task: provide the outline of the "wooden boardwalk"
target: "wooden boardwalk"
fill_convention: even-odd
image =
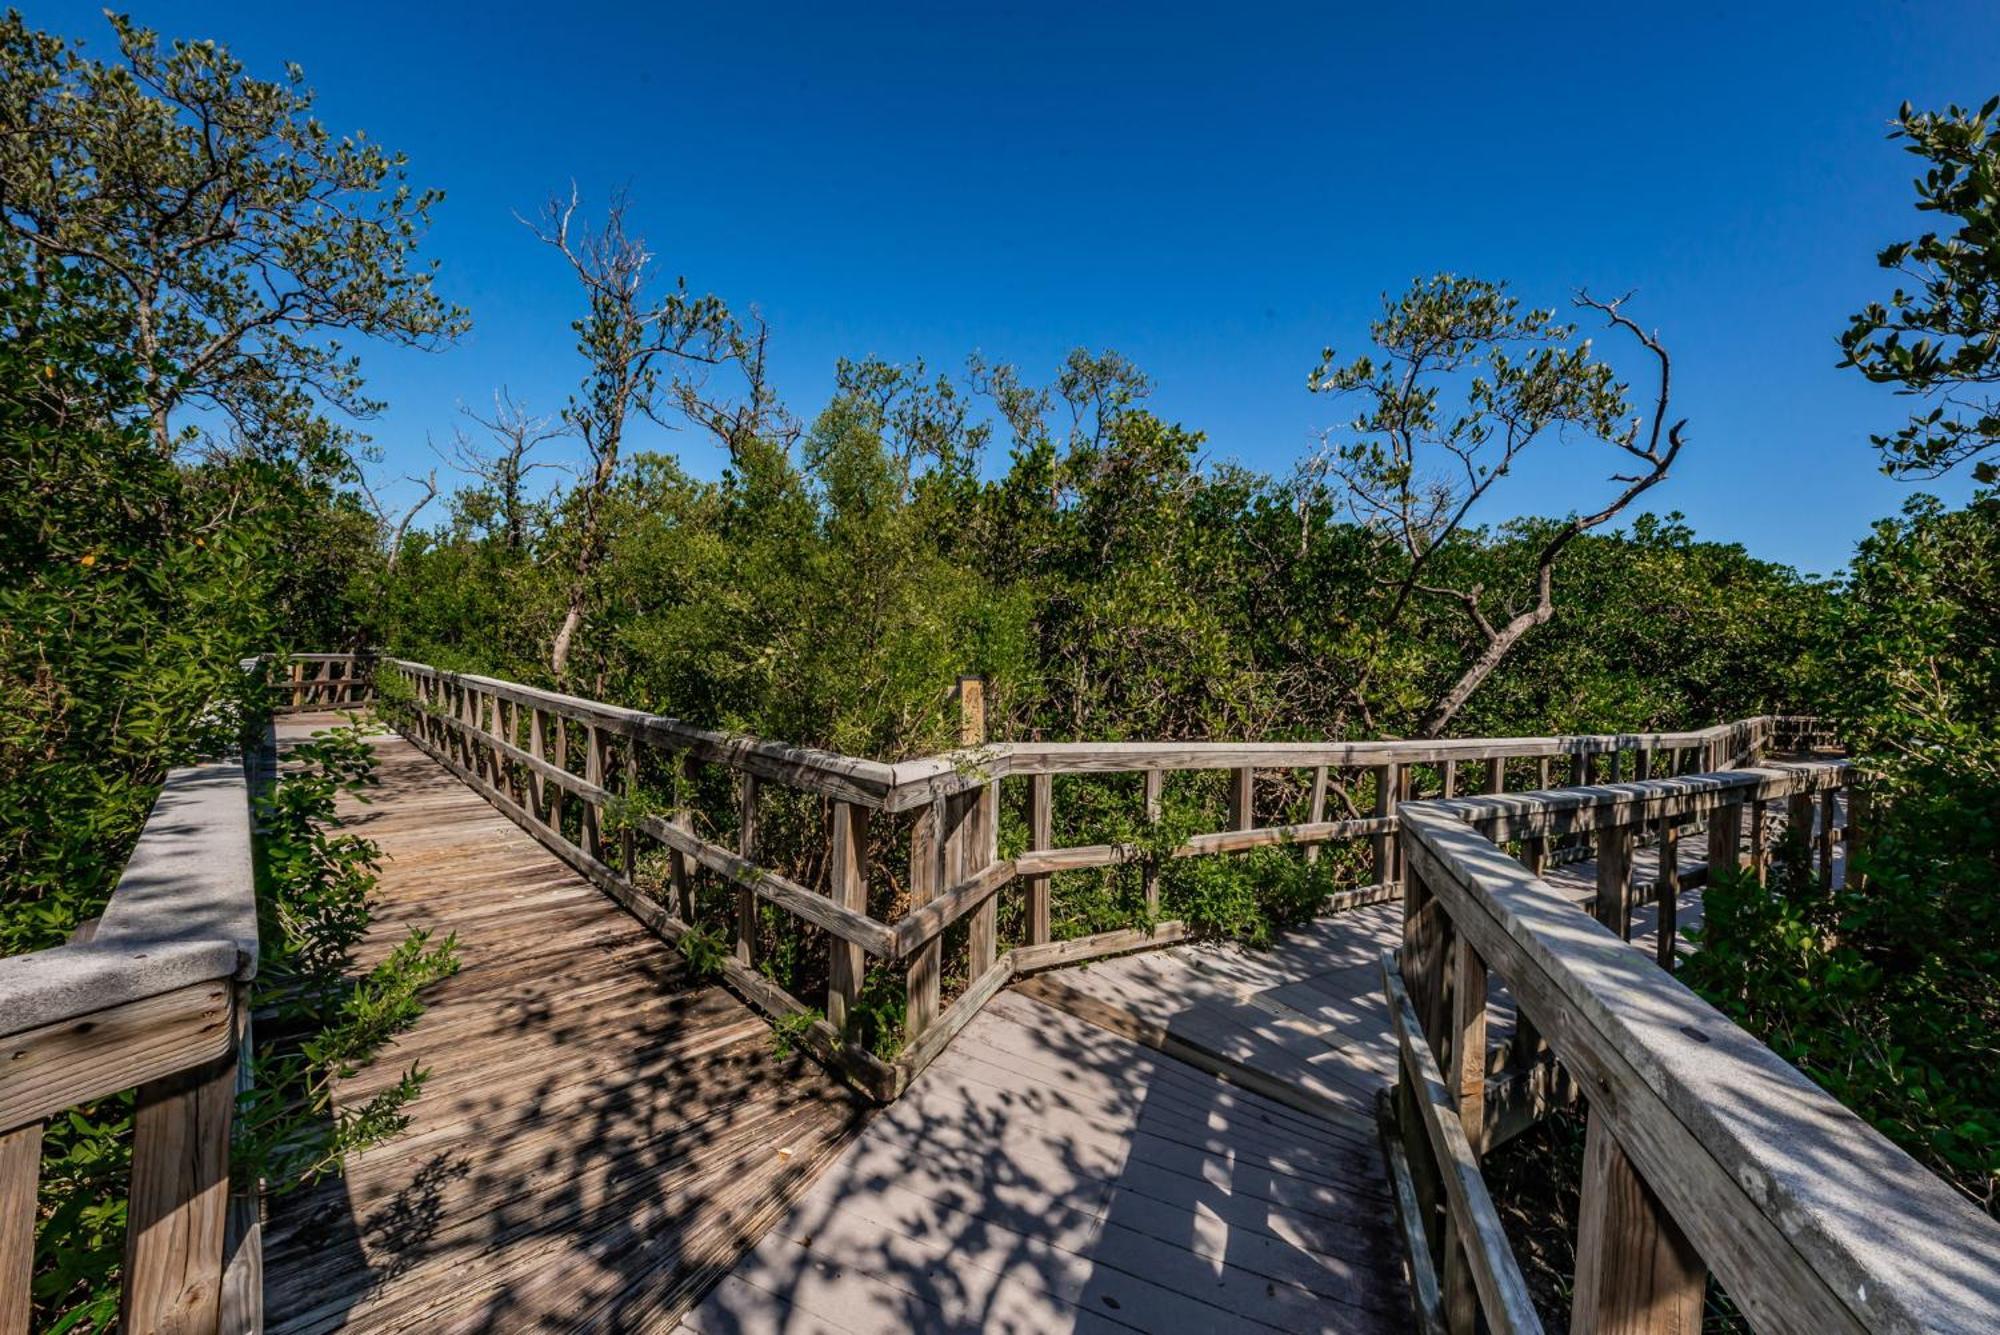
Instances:
[[[687,1319],[685,1329],[705,1335],[809,1335],[900,1330],[1050,1332],[1401,1331],[1411,1318],[1379,1146],[1371,1123],[1308,1117],[1021,995],[1003,992],[895,1104],[881,1112],[812,1190]]]
[[[434,988],[419,1024],[341,1091],[343,1104],[365,1098],[417,1062],[432,1072],[405,1137],[351,1158],[345,1176],[273,1203],[266,1227],[266,1300],[272,1332],[668,1328],[858,1132],[864,1113],[844,1088],[809,1060],[775,1058],[768,1026],[723,988],[692,983],[675,953],[456,779],[400,738],[377,739],[383,785],[353,828],[380,844],[384,859],[369,961],[416,926],[458,935],[462,972]],[[321,721],[301,716],[284,727],[294,737]]]

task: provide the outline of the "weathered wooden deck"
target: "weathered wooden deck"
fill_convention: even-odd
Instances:
[[[407,1136],[351,1159],[344,1177],[275,1204],[266,1231],[267,1304],[272,1331],[588,1328],[722,1331],[1404,1329],[1409,1309],[1376,1131],[1367,1117],[1313,1117],[1021,995],[1002,995],[894,1105],[870,1115],[817,1065],[773,1057],[768,1026],[722,988],[690,984],[674,952],[406,740],[377,738],[383,784],[354,827],[383,847],[382,900],[369,949],[380,953],[413,926],[458,934],[463,970],[435,989],[420,1023],[342,1093],[361,1100],[416,1061],[432,1072]],[[307,715],[286,722],[295,737],[326,721]],[[1373,944],[1378,911],[1351,919]]]
[[[471,790],[399,737],[376,739],[382,786],[353,827],[382,847],[381,900],[366,960],[419,926],[457,934],[462,971],[434,988],[419,1024],[341,1091],[344,1103],[365,1098],[417,1062],[431,1073],[405,1137],[351,1158],[344,1176],[273,1203],[264,1238],[268,1329],[277,1332],[363,1330],[667,1329],[861,1127],[861,1105],[842,1085],[805,1058],[776,1059],[768,1026],[722,987],[692,983],[675,953]],[[299,715],[282,730],[298,736],[324,720]]]

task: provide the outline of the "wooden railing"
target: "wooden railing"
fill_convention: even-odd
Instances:
[[[1534,1331],[1541,1327],[1480,1168],[1481,1154],[1559,1101],[1580,1095],[1587,1108],[1571,1331],[1699,1331],[1709,1272],[1757,1330],[1826,1335],[1839,1331],[2000,1330],[2000,1227],[1672,976],[1674,859],[1679,828],[1699,818],[1709,822],[1709,870],[1764,866],[1770,852],[1766,810],[1785,809],[1785,838],[1802,841],[1831,875],[1846,765],[1809,763],[1570,790],[1412,804],[1400,811],[1406,915],[1403,951],[1384,959],[1385,987],[1401,1050],[1390,1159],[1416,1269],[1418,1310],[1426,1329]],[[1659,949],[1651,955],[1630,945],[1632,846],[1649,837],[1661,845]],[[1597,855],[1597,895],[1587,914],[1537,875],[1551,839],[1589,838]],[[1507,1043],[1488,1045],[1491,980],[1501,981],[1516,1024]]]
[[[385,658],[409,696],[388,710],[406,736],[669,941],[680,941],[703,917],[695,883],[704,872],[732,890],[727,905],[702,926],[729,943],[719,969],[736,989],[872,1096],[893,1099],[999,989],[1018,974],[1185,940],[1187,924],[1158,918],[1158,888],[1148,880],[1145,924],[1054,940],[1053,883],[1059,873],[1144,860],[1146,851],[1126,845],[1054,846],[1055,780],[1062,775],[1134,775],[1138,809],[1157,820],[1165,775],[1180,771],[1227,771],[1230,828],[1190,838],[1173,856],[1223,854],[1263,846],[1369,842],[1370,882],[1342,893],[1334,907],[1394,898],[1396,805],[1419,795],[1452,795],[1470,766],[1488,792],[1549,781],[1558,762],[1581,783],[1608,773],[1744,763],[1770,749],[1806,745],[1805,722],[1768,717],[1687,733],[1412,742],[1216,744],[984,743],[976,709],[967,709],[966,746],[948,754],[892,764],[722,733],[662,716],[491,678]],[[758,967],[760,905],[774,906],[796,929],[825,936],[827,983],[822,1009],[792,994]],[[812,886],[770,869],[764,832],[774,798],[785,793],[816,801],[817,839]],[[853,1022],[872,967],[901,970],[904,1019],[900,1050],[889,1060],[862,1049]],[[1310,794],[1304,820],[1259,825],[1261,791],[1288,779]],[[1003,784],[1021,784],[1028,847],[1010,859],[998,855]],[[907,840],[909,856],[904,883],[888,887],[870,851]],[[1016,885],[1024,897],[1017,940],[999,940],[997,899]],[[666,871],[651,887],[641,869],[646,849],[664,852]],[[1369,814],[1326,820],[1332,793]],[[667,809],[650,809],[646,793],[677,793]],[[688,793],[728,791],[704,810]],[[958,990],[945,1006],[947,976]]]
[[[0,1334],[28,1330],[44,1122],[75,1106],[136,1088],[120,1328],[125,1331],[247,1331],[261,1328],[261,1265],[254,1189],[229,1177],[230,1130],[237,1094],[249,1081],[247,992],[259,959],[249,791],[271,762],[268,750],[247,761],[200,765],[170,772],[107,908],[96,922],[63,947],[0,959]]]
[[[373,702],[375,695],[373,680],[374,655],[365,653],[297,653],[263,660],[273,669],[266,678],[274,697],[271,711],[278,714],[351,708]]]

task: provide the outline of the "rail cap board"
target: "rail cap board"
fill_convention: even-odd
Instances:
[[[2000,1328],[2000,1226],[1743,1029],[1510,857],[1479,831],[1431,803],[1403,807],[1405,843],[1443,883],[1432,890],[1473,916],[1459,925],[1511,987],[1547,989],[1570,1014],[1539,1017],[1541,1028],[1568,1061],[1614,1053],[1714,1164],[1710,1171],[1733,1185],[1733,1207],[1756,1212],[1792,1247],[1795,1256],[1766,1255],[1759,1271],[1799,1264],[1865,1328],[1891,1330],[1988,1330]],[[1718,1220],[1681,1220],[1683,1228],[1732,1227]]]
[[[404,659],[382,659],[394,667],[454,684],[467,685],[513,703],[548,709],[630,737],[644,737],[782,782],[877,806],[893,785],[893,767],[885,763],[696,726],[679,719],[474,674],[454,673]]]
[[[244,764],[232,760],[171,770],[90,941],[0,959],[0,1033],[17,1033],[216,978],[253,978],[258,962],[258,933],[248,788]]]
[[[1705,813],[1717,806],[1746,801],[1768,801],[1800,794],[1817,794],[1846,786],[1853,769],[1846,760],[1767,764],[1759,767],[1649,780],[1525,792],[1472,796],[1402,804],[1402,810],[1418,805],[1469,823],[1494,840],[1581,832],[1598,826]]]
[[[377,660],[415,675],[472,687],[516,704],[546,708],[627,736],[643,737],[774,780],[893,813],[915,809],[933,801],[1012,775],[1254,768],[1358,768],[1376,765],[1600,755],[1631,749],[1660,750],[1690,748],[1798,721],[1788,716],[1760,716],[1694,731],[1476,739],[1272,742],[997,742],[894,763],[888,763],[698,726],[675,718],[476,674],[452,672],[410,660],[386,657]]]

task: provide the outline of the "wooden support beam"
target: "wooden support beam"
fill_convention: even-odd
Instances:
[[[1656,915],[1656,959],[1661,967],[1671,973],[1675,968],[1678,925],[1678,903],[1682,882],[1679,866],[1679,825],[1671,820],[1662,822],[1658,844],[1658,873],[1655,879]]]
[[[1768,827],[1768,803],[1761,799],[1753,799],[1750,805],[1750,865],[1759,884],[1763,884],[1767,880],[1771,854]]]
[[[1402,777],[1401,766],[1391,764],[1374,767],[1375,795],[1373,813],[1376,818],[1385,819],[1394,817]],[[1394,832],[1385,829],[1372,837],[1372,850],[1375,881],[1379,884],[1393,884],[1397,879],[1398,844]]]
[[[1150,769],[1144,772],[1144,814],[1147,825],[1158,825],[1163,813],[1163,771]],[[1158,917],[1160,904],[1160,896],[1156,866],[1148,864],[1142,874],[1144,898],[1149,919]]]
[[[1577,1263],[1570,1329],[1576,1335],[1684,1335],[1701,1330],[1707,1271],[1690,1243],[1620,1147],[1606,1117],[1593,1107],[1588,1118],[1577,1244]]]
[[[238,1081],[234,1049],[223,1059],[139,1087],[134,1118],[131,1180],[120,1327],[129,1332],[216,1330],[219,1320],[229,1188],[229,1137]]]
[[[993,780],[971,793],[952,800],[964,802],[968,807],[962,846],[960,879],[967,879],[996,864],[1000,781]],[[968,915],[968,951],[970,976],[976,979],[986,975],[997,960],[997,895],[990,895]]]
[[[1495,756],[1488,763],[1484,793],[1490,795],[1503,793],[1506,789],[1506,759],[1501,756]]]
[[[738,885],[735,896],[734,957],[745,967],[754,967],[757,961],[758,933],[757,893],[747,885]],[[757,862],[758,823],[757,802],[761,781],[754,775],[741,772],[738,776],[739,813],[738,853],[747,863]]]
[[[1741,867],[1740,848],[1744,803],[1731,803],[1715,809],[1709,817],[1707,862],[1711,884],[1719,872],[1735,873]]]
[[[38,1202],[38,1179],[44,1127],[38,1120],[0,1134],[0,1335],[25,1335],[29,1328]]]
[[[1309,803],[1308,822],[1317,823],[1324,821],[1328,792],[1330,771],[1328,765],[1315,766]],[[1316,863],[1321,855],[1321,846],[1313,845],[1306,849],[1305,858],[1308,863]]]
[[[1830,885],[1833,877],[1835,830],[1838,813],[1838,792],[1830,789],[1821,794],[1816,844],[1818,871],[1823,883]]]
[[[1488,987],[1486,966],[1466,937],[1457,933],[1451,944],[1451,1021],[1448,1031],[1446,1075],[1468,1147],[1476,1163],[1484,1151],[1486,1127],[1485,1089],[1487,1080],[1486,1017]],[[1449,1330],[1471,1334],[1478,1326],[1478,1294],[1455,1219],[1446,1228],[1443,1273],[1444,1309]]]
[[[829,896],[841,906],[862,914],[867,912],[867,867],[868,810],[854,803],[832,801],[829,812]],[[829,934],[829,977],[826,1014],[828,1021],[846,1042],[854,1041],[848,1030],[852,1013],[861,993],[866,962],[862,948]]]
[[[1052,774],[1037,774],[1030,777],[1029,825],[1029,849],[1036,852],[1052,847]],[[1027,940],[1030,945],[1046,944],[1050,938],[1050,874],[1044,873],[1027,877]]]
[[[946,798],[939,797],[920,813],[912,829],[909,863],[911,907],[919,908],[933,900],[945,883],[942,861]],[[936,1019],[940,996],[941,938],[933,938],[908,960],[906,986],[905,1044],[914,1044]]]
[[[1254,768],[1242,765],[1231,772],[1229,812],[1230,829],[1245,830],[1254,828]]]
[[[1621,937],[1629,940],[1631,929],[1631,878],[1635,831],[1629,824],[1601,828],[1596,835],[1597,890],[1594,913],[1598,920]]]
[[[669,880],[679,915],[683,922],[690,924],[695,922],[692,886],[687,856],[678,848],[669,848]],[[682,755],[679,762],[679,784],[690,789],[697,778],[698,762],[690,755]],[[687,801],[677,801],[669,823],[691,833],[693,828],[691,812]],[[561,790],[557,787],[554,792],[559,796]]]

